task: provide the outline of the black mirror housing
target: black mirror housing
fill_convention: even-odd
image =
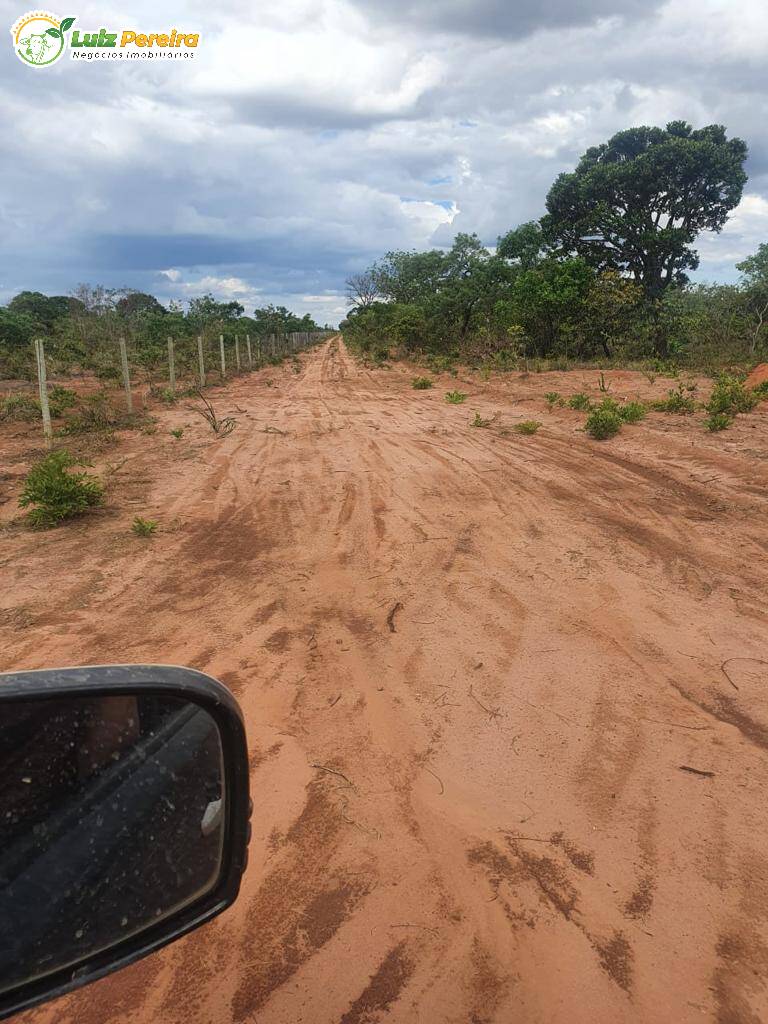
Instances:
[[[0,1020],[66,993],[141,959],[212,919],[236,901],[246,864],[250,827],[249,770],[244,724],[237,701],[221,683],[199,672],[181,667],[120,665],[0,674],[0,895]],[[50,782],[55,761],[59,766],[54,783]]]

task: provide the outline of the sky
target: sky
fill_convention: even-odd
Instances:
[[[0,0],[7,27],[0,65],[0,303],[23,289],[67,295],[81,282],[134,288],[180,302],[208,292],[251,309],[272,302],[336,325],[346,312],[344,280],[388,250],[448,246],[457,232],[476,232],[487,246],[520,222],[541,216],[547,191],[559,172],[572,169],[585,149],[628,127],[684,119],[696,126],[720,122],[750,145],[746,193],[721,234],[700,237],[700,280],[735,280],[734,264],[768,240],[768,4],[763,0],[319,0],[179,0],[175,3],[82,2],[52,9],[59,18],[74,16],[81,30],[169,32],[171,28],[201,35],[193,60],[131,63],[61,60],[49,69],[28,68],[15,57],[8,30],[25,9]]]

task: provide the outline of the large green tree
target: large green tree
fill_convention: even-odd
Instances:
[[[606,143],[588,149],[573,172],[559,175],[546,199],[547,215],[541,220],[546,238],[563,254],[578,254],[598,270],[611,269],[630,274],[650,300],[658,300],[670,285],[685,283],[687,270],[697,268],[699,260],[691,244],[702,230],[721,231],[729,212],[739,203],[746,177],[743,167],[748,146],[740,138],[727,138],[724,126],[712,125],[696,130],[684,121],[674,121],[663,127],[638,127],[619,132]]]

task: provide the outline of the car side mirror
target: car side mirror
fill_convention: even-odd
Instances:
[[[247,747],[240,709],[230,692],[214,679],[186,668],[146,666],[108,666],[0,674],[0,1019],[75,989],[139,959],[212,919],[235,901],[246,864],[250,812]]]

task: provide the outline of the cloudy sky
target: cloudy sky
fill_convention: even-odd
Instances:
[[[276,301],[334,324],[344,315],[344,278],[389,249],[448,245],[457,231],[477,232],[487,245],[515,224],[541,215],[547,189],[559,171],[571,168],[585,148],[626,127],[684,118],[697,126],[718,121],[751,147],[744,200],[721,235],[701,239],[701,278],[732,280],[733,264],[768,239],[768,4],[763,0],[347,0],[182,0],[175,3],[74,0],[70,8],[55,7],[57,17],[77,16],[76,27],[201,33],[194,61],[81,64],[65,59],[49,69],[28,69],[13,56],[8,33],[0,66],[0,302],[25,288],[66,294],[81,281],[149,290],[164,301],[210,292],[252,306]],[[24,12],[0,0],[8,28]]]

